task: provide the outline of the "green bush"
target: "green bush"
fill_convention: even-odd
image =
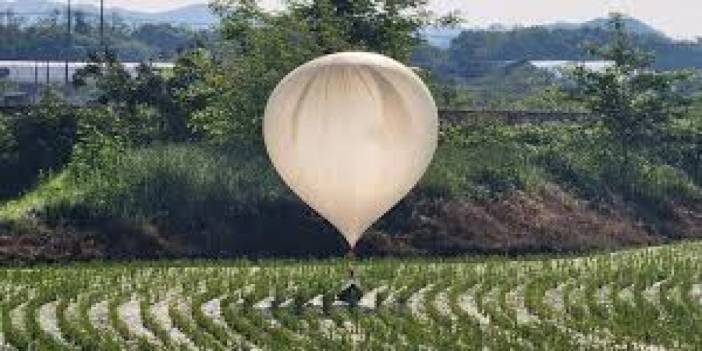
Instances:
[[[667,129],[665,137],[669,141],[653,148],[654,155],[669,164],[685,171],[698,186],[702,186],[702,98],[688,114],[687,118],[677,120]]]
[[[420,192],[455,198],[492,198],[518,190],[525,190],[531,185],[539,183],[540,171],[531,164],[525,161],[528,156],[515,147],[492,143],[473,147],[444,144],[439,147],[436,157],[419,187]]]
[[[535,155],[534,150],[518,138],[515,128],[498,125],[487,125],[487,126],[464,128],[460,127],[449,128],[443,132],[442,141],[433,162],[420,186],[420,190],[455,198],[465,197],[474,198],[493,198],[518,190],[526,190],[544,182],[542,169],[531,160]]]
[[[495,125],[465,128],[450,128],[445,132],[442,144],[423,184],[437,193],[461,197],[492,197],[518,190],[529,190],[549,182],[558,184],[585,199],[601,202],[611,202],[621,198],[642,204],[666,204],[672,201],[690,203],[699,199],[699,186],[695,184],[693,169],[698,166],[691,155],[669,164],[655,152],[655,147],[632,150],[627,171],[623,174],[621,170],[621,157],[611,149],[612,142],[608,134],[597,124],[587,126],[574,124],[555,123],[540,125],[510,126]],[[666,150],[688,151],[692,146],[688,144],[665,145]]]
[[[0,118],[0,199],[5,199],[17,196],[36,184],[44,174],[59,170],[70,160],[72,150],[77,138],[77,117],[74,111],[64,102],[60,100],[53,94],[49,93],[43,98],[41,102],[26,115],[17,115],[10,118]]]

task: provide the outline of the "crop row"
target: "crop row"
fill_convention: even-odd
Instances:
[[[21,350],[319,350],[338,349],[361,350],[444,350],[448,349],[481,350],[692,350],[702,348],[702,281],[699,270],[702,244],[680,245],[579,258],[412,260],[336,261],[194,262],[123,264],[89,264],[66,267],[44,267],[0,270],[0,349]],[[365,292],[358,307],[350,307],[336,298],[352,266]]]

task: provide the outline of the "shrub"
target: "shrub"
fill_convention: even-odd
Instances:
[[[520,140],[514,128],[498,125],[490,125],[481,127],[459,128],[450,128],[445,131],[434,161],[420,186],[420,191],[451,197],[492,198],[518,190],[525,190],[533,186],[543,183],[543,170],[531,160],[535,155],[533,148],[529,148],[527,143]]]
[[[9,119],[0,119],[0,165],[0,199],[15,197],[35,184],[40,180],[42,175],[61,169],[70,159],[73,146],[76,142],[77,124],[77,117],[71,108],[52,93],[48,93],[39,104],[27,114],[14,116]]]

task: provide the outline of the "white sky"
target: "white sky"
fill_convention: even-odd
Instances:
[[[529,25],[561,21],[572,22],[580,22],[604,16],[615,10],[629,14],[646,22],[676,38],[694,38],[702,35],[702,0],[697,0],[431,0],[433,9],[438,12],[442,12],[457,9],[462,12],[469,26],[485,26],[495,23],[510,25]],[[151,11],[173,8],[189,4],[207,2],[207,0],[104,0],[108,6],[118,6],[136,10]],[[279,4],[281,0],[261,0],[262,4]],[[80,2],[95,2],[98,0],[76,0]]]

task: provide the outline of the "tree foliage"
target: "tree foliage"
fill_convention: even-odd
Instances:
[[[177,61],[173,72],[159,72],[149,63],[142,63],[137,68],[135,77],[129,73],[122,63],[118,61],[113,51],[90,54],[88,65],[76,72],[73,83],[79,88],[91,83],[94,89],[93,101],[102,105],[106,105],[115,110],[121,118],[128,122],[132,132],[128,138],[138,143],[147,143],[155,139],[162,140],[181,141],[192,137],[187,125],[188,116],[197,105],[197,99],[190,99],[186,96],[182,96],[181,92],[197,79],[197,73],[193,71],[194,61],[197,57],[197,52],[181,56]]]
[[[334,52],[358,50],[378,52],[408,63],[412,48],[421,41],[417,30],[433,22],[451,22],[451,18],[435,18],[426,9],[427,0],[362,0],[358,1],[342,0],[288,1],[286,8],[278,12],[268,12],[251,0],[228,0],[218,2],[213,6],[222,19],[220,31],[225,42],[219,53],[213,60],[214,64],[205,65],[206,79],[193,87],[191,95],[207,95],[207,107],[193,115],[191,126],[197,131],[220,141],[248,139],[255,143],[259,142],[261,119],[269,94],[283,77],[296,67],[313,58]]]
[[[659,72],[652,69],[653,56],[635,47],[620,15],[615,14],[611,19],[614,36],[612,42],[600,48],[594,47],[591,50],[593,54],[613,64],[602,71],[593,71],[581,66],[572,73],[578,88],[574,92],[574,97],[585,105],[591,111],[601,117],[601,122],[619,147],[622,160],[622,174],[626,176],[631,149],[658,142],[664,128],[671,119],[685,112],[687,101],[675,88],[677,83],[685,79],[687,75],[681,72]]]
[[[70,159],[77,136],[77,117],[72,109],[53,92],[48,91],[36,107],[25,115],[8,118],[0,117],[0,199],[15,196],[21,191],[36,184],[43,174],[62,168]]]

